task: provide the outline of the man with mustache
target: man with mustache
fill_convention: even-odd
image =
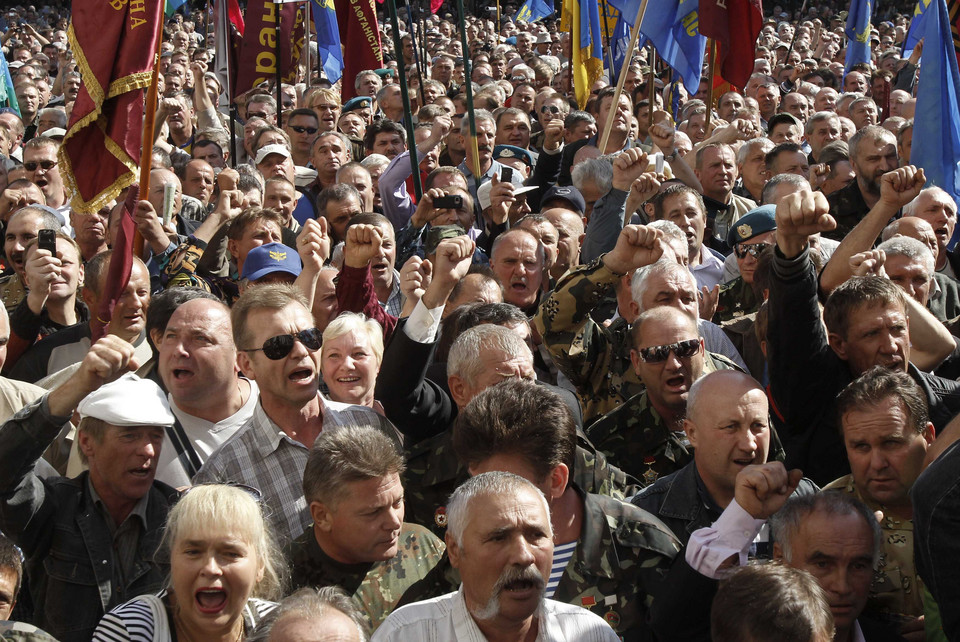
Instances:
[[[615,641],[619,638],[603,619],[582,608],[545,599],[544,594],[554,552],[553,535],[548,503],[539,489],[527,480],[514,474],[499,471],[480,474],[467,481],[454,492],[448,505],[448,527],[446,542],[452,565],[460,571],[462,583],[458,591],[438,598],[408,605],[392,613],[374,635],[372,641],[419,640],[423,641],[501,639],[519,640],[534,639],[557,641],[576,640],[580,642]]]

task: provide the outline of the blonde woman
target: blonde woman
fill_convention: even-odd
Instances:
[[[367,406],[383,414],[382,406],[374,400],[374,391],[383,356],[383,330],[378,322],[361,314],[345,312],[330,322],[324,331],[321,349],[321,372],[331,400],[342,403]]]

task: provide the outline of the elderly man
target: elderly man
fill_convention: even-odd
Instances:
[[[63,641],[88,641],[100,618],[114,607],[138,595],[159,591],[168,572],[154,560],[169,508],[176,499],[177,491],[153,479],[165,429],[175,421],[160,388],[153,383],[130,374],[110,383],[133,365],[133,347],[118,337],[108,335],[92,346],[78,369],[66,382],[10,419],[0,431],[0,455],[2,475],[0,479],[0,526],[16,541],[26,556],[34,622]],[[76,409],[82,417],[77,436],[81,455],[90,469],[74,479],[38,476],[34,465]]]
[[[737,171],[740,178],[739,184],[734,188],[734,194],[751,199],[759,203],[761,200],[763,187],[769,177],[767,173],[765,159],[767,153],[773,149],[774,143],[766,138],[756,138],[744,143],[737,152]]]
[[[805,138],[811,149],[809,157],[811,163],[819,162],[820,152],[827,144],[841,139],[840,121],[836,113],[832,111],[816,111],[806,123],[804,129]]]
[[[229,308],[212,296],[196,290],[170,289],[158,295],[158,299],[176,297],[180,302],[165,326],[151,331],[151,338],[157,350],[157,371],[168,394],[168,401],[177,421],[165,437],[163,450],[159,458],[157,478],[174,487],[189,486],[192,478],[208,458],[249,420],[256,407],[260,392],[255,382],[240,376],[236,360],[237,352],[233,339]],[[164,306],[165,301],[155,301],[159,305]]]
[[[305,588],[295,592],[282,600],[270,618],[263,620],[251,640],[255,639],[261,642],[306,642],[312,640],[316,642],[367,642],[362,616],[352,601],[342,590],[334,587],[327,587],[317,590]]]
[[[440,540],[424,527],[404,522],[404,491],[400,477],[405,467],[403,458],[392,441],[375,428],[360,425],[348,430],[322,433],[311,449],[304,472],[303,488],[314,524],[291,544],[288,554],[292,568],[292,588],[337,586],[346,591],[363,614],[371,630],[375,630],[395,607],[406,589],[425,576],[441,558],[444,548]]]
[[[830,231],[837,224],[828,213],[829,207],[824,195],[803,191],[781,198],[776,210],[778,251],[774,259],[767,340],[770,378],[770,393],[789,430],[784,436],[788,460],[797,464],[817,483],[825,484],[850,472],[836,426],[834,398],[851,380],[876,365],[908,373],[924,390],[933,424],[940,430],[960,409],[957,399],[958,384],[925,373],[910,363],[913,342],[918,345],[945,328],[889,280],[876,276],[854,277],[837,287],[827,300],[823,313],[826,331],[820,321],[816,272],[809,257],[809,238],[813,233]],[[897,181],[902,190],[916,189],[912,181]],[[947,335],[944,343],[953,349],[952,339]],[[819,399],[821,403],[811,404],[809,399]]]
[[[836,228],[825,233],[826,237],[841,241],[853,229],[881,199],[881,177],[899,167],[895,135],[883,128],[875,125],[869,125],[860,130],[848,141],[850,160],[856,175],[856,180],[846,187],[831,194],[828,198],[830,213],[836,221]]]
[[[303,295],[289,285],[265,285],[246,290],[230,311],[234,342],[239,352],[237,362],[241,371],[259,386],[260,398],[252,417],[243,427],[205,462],[194,479],[194,483],[215,482],[243,483],[258,488],[266,501],[275,508],[270,520],[278,539],[284,545],[302,534],[310,520],[306,500],[297,490],[301,483],[309,449],[323,430],[335,430],[358,425],[373,425],[391,437],[396,437],[395,430],[388,420],[367,408],[328,401],[319,392],[319,358],[320,336]]]
[[[952,197],[939,187],[933,186],[922,190],[910,203],[903,207],[904,217],[917,217],[926,221],[932,226],[937,239],[938,251],[937,255],[936,270],[956,280],[960,275],[960,251],[947,251],[947,246],[952,238],[957,219],[957,206]]]
[[[913,507],[909,493],[923,468],[925,455],[934,438],[934,428],[928,417],[926,401],[920,388],[907,374],[878,367],[868,371],[844,389],[837,401],[846,452],[853,473],[828,485],[825,490],[837,489],[853,495],[873,510],[882,512],[882,560],[871,587],[868,608],[869,612],[913,618],[923,615],[922,589],[914,565],[914,548]]]
[[[459,592],[406,606],[390,615],[373,637],[374,641],[422,640],[428,642],[457,639],[536,639],[585,642],[614,641],[620,639],[602,618],[580,607],[559,603],[544,597],[554,552],[553,533],[547,500],[536,486],[521,477],[505,472],[490,472],[473,477],[458,488],[451,498],[449,510],[449,528],[446,539],[451,564],[460,571],[462,582]]]
[[[515,228],[501,234],[495,239],[491,252],[490,266],[504,291],[504,301],[515,305],[529,315],[537,312],[544,275],[544,248],[535,235],[523,228]]]
[[[695,158],[695,174],[700,183],[707,219],[703,243],[725,254],[730,252],[726,242],[727,234],[739,218],[756,207],[756,203],[751,199],[736,195],[733,191],[737,177],[737,166],[735,153],[731,147],[725,144],[708,144],[698,149]]]

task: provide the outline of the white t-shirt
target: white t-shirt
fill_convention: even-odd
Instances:
[[[241,408],[231,416],[215,423],[189,415],[178,407],[169,393],[168,400],[173,411],[202,464],[241,427],[252,417],[259,398],[259,389],[254,381],[244,380],[250,384],[250,394]],[[167,433],[160,453],[156,479],[176,488],[191,486],[191,478],[178,457],[177,449]]]

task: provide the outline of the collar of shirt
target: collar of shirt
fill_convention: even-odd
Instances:
[[[861,628],[858,621],[855,620],[852,628],[851,635],[851,642],[866,642]]]
[[[252,417],[253,422],[251,428],[259,434],[254,442],[260,456],[265,457],[276,451],[284,439],[291,445],[306,449],[304,445],[288,436],[279,425],[274,422],[265,412],[260,401],[258,401]],[[329,402],[318,391],[317,396],[319,401],[321,415],[325,423],[332,409]]]
[[[121,524],[115,524],[105,504],[93,486],[90,476],[88,474],[87,479],[87,489],[95,505],[105,517],[110,528],[112,534],[123,525]],[[140,519],[142,525],[145,531],[147,526],[147,518],[146,513],[150,490],[137,502],[124,522],[135,516]]]

